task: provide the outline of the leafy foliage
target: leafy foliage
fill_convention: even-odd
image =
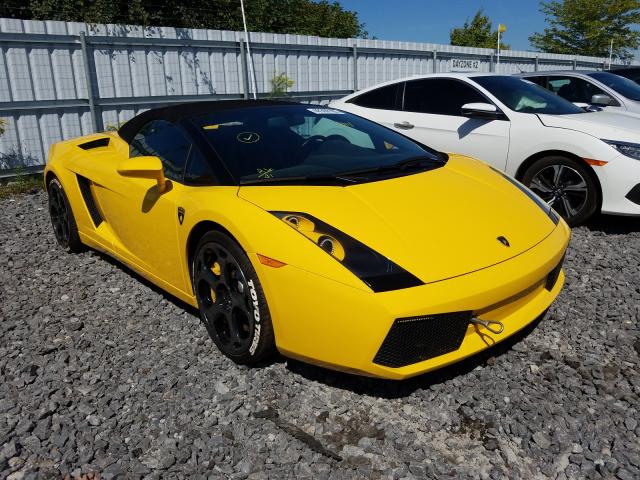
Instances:
[[[498,30],[492,30],[492,23],[488,16],[484,15],[481,8],[476,13],[471,21],[467,18],[463,26],[451,30],[450,35],[450,45],[475,47],[482,48],[497,48]],[[500,49],[510,49],[510,45],[503,43],[501,37]]]
[[[540,8],[545,15],[548,26],[543,32],[532,35],[529,39],[533,46],[545,52],[554,53],[587,55],[601,57],[609,55],[610,42],[613,38],[613,57],[623,60],[630,60],[633,56],[632,50],[638,48],[640,41],[640,32],[636,28],[640,20],[640,2],[636,0],[562,0],[542,2]]]
[[[7,124],[7,122],[5,119],[1,118],[0,119],[0,136],[1,136],[5,133]]]
[[[286,95],[289,88],[293,87],[294,81],[288,78],[285,73],[281,73],[275,75],[271,80],[272,90],[271,88],[270,97],[280,97]]]
[[[242,30],[243,26],[239,0],[211,0],[205,3],[198,0],[183,0],[179,2],[159,0],[4,0],[0,4],[0,17],[47,20],[79,21],[93,24],[98,23],[128,24],[148,26],[168,26],[180,28],[197,28],[231,30]],[[346,10],[337,2],[306,0],[250,0],[245,5],[248,27],[252,31],[297,34],[344,38],[359,37],[366,38],[368,34],[359,20],[356,12]]]

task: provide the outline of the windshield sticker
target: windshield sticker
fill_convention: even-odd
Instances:
[[[308,108],[307,110],[312,113],[316,114],[329,115],[341,115],[345,113],[343,112],[338,110],[327,108]]]
[[[269,178],[273,178],[273,174],[274,170],[273,168],[258,168],[257,170],[257,174],[258,178],[265,178],[265,179]]]
[[[238,141],[249,144],[258,142],[261,138],[259,134],[255,132],[240,132],[236,137]]]
[[[387,150],[397,150],[398,148],[398,147],[386,141],[384,141],[384,145]]]

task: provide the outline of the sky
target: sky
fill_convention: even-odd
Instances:
[[[385,40],[398,40],[449,44],[449,31],[454,27],[461,26],[467,18],[471,19],[480,7],[491,20],[495,29],[499,23],[505,24],[507,28],[503,41],[509,44],[513,50],[533,50],[527,38],[532,34],[543,31],[546,24],[544,16],[539,12],[539,0],[384,0],[339,0],[344,8],[357,11],[360,21],[365,23],[369,35]],[[636,59],[640,59],[640,54],[636,51]]]

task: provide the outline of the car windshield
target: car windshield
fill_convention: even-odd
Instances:
[[[192,122],[199,128],[238,184],[269,184],[282,183],[288,180],[294,183],[323,182],[334,183],[353,183],[377,180],[438,167],[446,160],[446,155],[427,148],[391,130],[352,114],[322,106],[301,104],[263,107],[251,107],[218,112],[192,118]]]
[[[472,77],[473,80],[491,93],[510,109],[520,113],[549,114],[559,115],[585,113],[582,109],[553,93],[535,84],[516,77],[492,75],[494,76],[487,76]]]
[[[631,100],[640,101],[640,85],[629,79],[609,72],[593,72],[588,75],[604,84],[618,93]]]

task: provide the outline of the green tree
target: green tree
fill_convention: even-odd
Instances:
[[[286,73],[282,73],[274,75],[270,81],[272,86],[270,94],[270,98],[279,97],[285,96],[289,88],[293,87],[294,81],[287,77]]]
[[[587,55],[600,57],[608,56],[611,40],[613,40],[613,57],[623,60],[630,60],[633,56],[632,50],[638,48],[640,41],[640,32],[636,28],[640,20],[640,2],[636,0],[564,0],[541,2],[540,9],[545,16],[549,26],[541,33],[535,33],[529,39],[533,46],[545,52],[554,53]]]
[[[463,26],[451,30],[450,35],[450,45],[475,47],[482,48],[497,48],[498,31],[492,29],[492,23],[488,16],[484,15],[482,9],[479,9],[471,21],[467,18]],[[500,49],[510,49],[509,45],[504,43],[501,38]]]
[[[167,26],[181,28],[199,28],[242,31],[243,26],[239,0],[214,0],[204,3],[200,0],[133,0],[127,1],[115,0],[4,0],[0,4],[0,17],[46,20],[78,21],[89,23],[107,23],[152,26]],[[359,22],[357,12],[346,10],[337,1],[317,0],[250,0],[245,4],[248,28],[253,31],[298,34],[343,38],[368,37],[363,24]]]

